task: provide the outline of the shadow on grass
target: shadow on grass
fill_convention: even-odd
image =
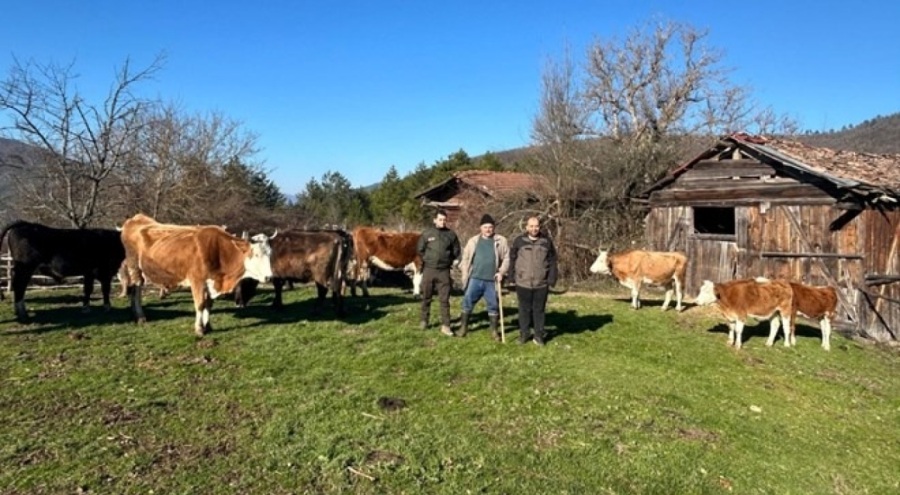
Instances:
[[[613,322],[613,316],[608,314],[588,314],[580,315],[574,310],[569,310],[565,312],[549,312],[546,316],[546,324],[547,336],[545,340],[549,341],[558,336],[566,334],[578,334],[586,332],[595,332],[601,330],[604,326]]]
[[[643,298],[639,300],[641,305],[638,310],[654,309],[658,311],[661,309],[664,299],[647,299]],[[629,297],[616,297],[611,300],[624,303],[628,305],[630,310],[631,298]],[[682,301],[683,308],[682,312],[687,311],[697,306],[696,304],[685,301]],[[675,301],[674,298],[670,301],[667,311],[675,311]]]
[[[33,334],[40,334],[63,330],[73,330],[110,324],[118,324],[127,323],[133,320],[130,308],[113,308],[106,312],[102,307],[92,306],[90,313],[84,313],[80,305],[65,306],[49,308],[39,307],[37,309],[29,308],[29,318],[22,322],[18,322],[20,326],[3,331],[2,334],[12,335]],[[15,318],[11,318],[0,323],[16,323]]]
[[[754,337],[758,337],[764,340],[768,339],[770,331],[770,325],[769,321],[762,321],[753,326],[745,325],[742,334],[742,345]],[[822,333],[820,329],[803,323],[797,323],[795,329],[795,334],[798,340],[810,339],[816,342],[821,342]],[[723,322],[707,330],[710,333],[720,333],[727,336],[729,329],[728,325]],[[784,334],[780,326],[777,334],[774,342],[783,344],[784,338]]]
[[[406,304],[420,300],[410,295],[400,294],[381,294],[368,297],[345,297],[343,301],[344,309],[344,315],[337,315],[330,295],[326,298],[325,302],[320,304],[316,297],[307,298],[302,300],[286,302],[281,309],[274,309],[271,305],[273,293],[266,291],[253,300],[249,306],[235,310],[234,317],[238,319],[256,319],[261,321],[248,326],[254,326],[302,321],[316,322],[323,321],[338,321],[349,324],[356,325],[368,323],[381,318],[388,314],[384,308],[392,306]]]

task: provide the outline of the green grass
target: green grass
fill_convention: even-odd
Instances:
[[[220,300],[212,316],[214,332],[199,340],[192,335],[193,311],[188,292],[178,292],[163,301],[147,296],[147,326],[132,325],[124,300],[118,299],[112,312],[81,315],[75,292],[28,292],[32,324],[16,324],[9,300],[0,305],[0,494],[78,493],[421,493],[862,494],[900,493],[900,359],[898,353],[834,336],[831,353],[820,349],[818,331],[800,325],[797,348],[764,347],[767,324],[746,329],[744,350],[732,350],[714,313],[698,308],[662,313],[654,300],[637,312],[630,309],[624,295],[551,295],[548,318],[551,338],[546,347],[514,344],[514,296],[505,297],[508,344],[491,342],[482,305],[477,309],[474,332],[463,340],[417,329],[418,305],[409,294],[378,288],[370,300],[348,299],[348,317],[334,320],[330,306],[315,316],[311,289],[287,291],[283,313],[269,311],[269,291],[242,311]],[[380,397],[403,399],[406,406],[393,411],[378,407]],[[461,299],[454,295],[454,317]]]

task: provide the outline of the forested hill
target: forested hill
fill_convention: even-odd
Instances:
[[[814,131],[809,131],[791,138],[798,140],[811,146],[832,148],[832,149],[883,154],[900,154],[900,112],[884,116],[878,116],[855,125],[846,126],[840,130],[824,132]],[[535,151],[530,146],[492,153],[504,164],[522,163]],[[692,158],[700,150],[706,146],[695,141],[685,146],[685,160]]]
[[[800,136],[799,140],[809,145],[844,150],[884,154],[900,154],[900,113],[896,113],[886,116],[879,116],[856,125],[847,127],[838,131],[823,133],[810,133]]]

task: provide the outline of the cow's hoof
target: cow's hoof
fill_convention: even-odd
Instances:
[[[202,327],[195,327],[195,333],[198,337],[202,337],[212,329],[207,326],[206,328]]]
[[[136,320],[136,323],[139,325],[143,325],[147,323],[146,317],[141,317]]]
[[[766,342],[766,347],[771,347],[775,344],[772,342]]]

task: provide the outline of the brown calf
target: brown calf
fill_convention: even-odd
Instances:
[[[367,285],[369,267],[370,263],[380,269],[392,271],[410,269],[413,273],[413,295],[419,295],[422,276],[422,261],[417,251],[417,243],[422,234],[418,232],[395,232],[385,231],[375,228],[362,226],[353,230],[354,258],[355,267],[353,280],[351,280],[351,294],[356,296],[356,284],[360,282],[364,297],[369,297]]]
[[[729,328],[728,344],[740,349],[742,345],[742,333],[746,320],[749,316],[770,321],[770,335],[766,342],[767,347],[773,345],[780,323],[785,335],[785,347],[790,345],[789,330],[793,308],[793,292],[789,283],[781,280],[751,279],[742,279],[721,283],[714,283],[708,280],[703,282],[700,292],[695,301],[697,305],[706,305],[716,303],[727,321]]]

